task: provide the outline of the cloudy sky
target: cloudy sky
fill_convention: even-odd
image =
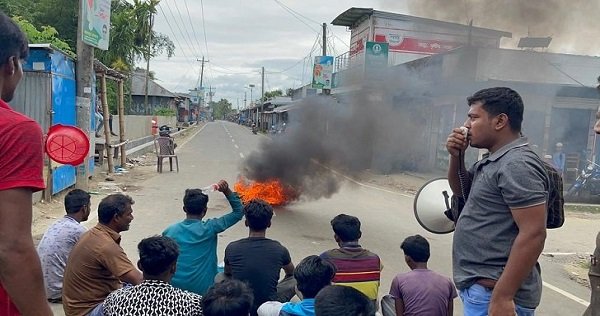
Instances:
[[[350,32],[344,27],[330,25],[332,20],[350,7],[362,7],[408,14],[404,0],[387,1],[365,0],[332,0],[328,1],[304,0],[161,0],[155,20],[155,29],[171,38],[176,46],[175,57],[157,57],[151,61],[151,70],[155,71],[159,84],[172,91],[186,92],[198,85],[201,63],[197,59],[204,57],[210,61],[205,64],[203,86],[215,89],[214,99],[226,98],[236,107],[242,107],[245,90],[250,103],[250,89],[244,88],[254,83],[253,95],[255,99],[260,95],[261,67],[265,67],[265,91],[299,87],[310,82],[312,56],[321,55],[321,23],[328,23],[328,54],[336,56],[348,51]]]

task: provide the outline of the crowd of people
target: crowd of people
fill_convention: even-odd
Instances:
[[[258,199],[244,205],[224,180],[216,186],[230,203],[231,212],[217,218],[208,217],[208,197],[198,189],[186,190],[183,201],[184,220],[170,226],[160,235],[147,237],[138,243],[139,258],[135,266],[121,246],[121,232],[128,230],[132,221],[134,200],[125,194],[111,194],[98,204],[98,223],[88,231],[80,224],[89,217],[91,209],[89,193],[75,189],[65,196],[66,215],[47,230],[36,252],[31,233],[33,192],[44,189],[41,127],[31,119],[12,110],[8,104],[23,74],[22,62],[28,55],[27,40],[13,20],[0,13],[0,315],[52,315],[48,302],[61,303],[67,316],[102,315],[200,315],[214,316],[283,315],[372,316],[379,310],[384,315],[452,315],[454,297],[461,297],[464,315],[534,315],[541,298],[542,282],[538,259],[545,242],[549,180],[541,161],[521,134],[524,106],[520,95],[512,89],[500,87],[480,90],[468,99],[467,135],[458,127],[448,136],[446,148],[451,156],[448,177],[453,193],[465,201],[456,225],[453,240],[453,281],[427,268],[430,251],[428,240],[418,235],[406,237],[401,246],[411,271],[396,276],[387,295],[378,303],[382,264],[379,256],[360,246],[361,221],[356,217],[340,213],[331,220],[331,227],[339,247],[306,257],[294,266],[289,250],[279,242],[265,237],[273,216],[272,206]],[[249,231],[248,237],[228,244],[224,254],[224,268],[220,273],[217,261],[217,235],[243,219]],[[599,315],[599,234],[590,266],[591,302],[585,316]],[[468,146],[489,150],[489,154],[468,169],[460,157]],[[467,170],[467,179],[460,179],[457,172]],[[600,134],[600,115],[594,130]]]
[[[145,238],[138,245],[139,258],[136,267],[120,246],[121,232],[128,230],[133,218],[133,200],[124,194],[113,194],[102,199],[98,206],[98,223],[88,231],[80,224],[88,218],[91,209],[89,193],[77,189],[70,191],[64,199],[66,215],[48,228],[38,247],[48,302],[62,303],[66,315],[106,315],[250,315],[255,316],[302,315],[374,315],[377,308],[382,263],[378,255],[360,247],[361,223],[357,217],[344,214],[337,215],[330,222],[339,247],[306,257],[295,267],[288,249],[279,242],[266,237],[266,231],[272,225],[273,208],[263,200],[253,200],[243,206],[237,194],[232,191],[223,179],[215,186],[229,201],[232,211],[220,217],[207,219],[209,197],[197,189],[186,189],[183,201],[184,220],[168,227],[161,235]],[[427,269],[427,262],[430,255],[429,242],[417,234],[407,238],[402,244],[407,264],[413,271],[395,277],[389,295],[384,298],[384,315],[451,315],[456,291],[450,279]],[[225,249],[223,273],[217,270],[217,235],[243,219],[249,231],[248,237],[230,243]],[[279,281],[282,270],[285,276]]]

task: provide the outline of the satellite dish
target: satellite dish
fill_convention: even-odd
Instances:
[[[429,181],[422,186],[418,191],[414,200],[414,214],[419,224],[429,232],[437,234],[445,234],[453,232],[455,225],[444,213],[450,206],[450,198],[452,192],[447,178],[437,178]]]

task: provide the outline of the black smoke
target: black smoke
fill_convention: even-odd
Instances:
[[[367,169],[386,174],[400,170],[419,170],[426,157],[427,144],[423,143],[423,134],[428,115],[425,105],[428,101],[426,89],[418,85],[418,76],[397,69],[388,75],[382,74],[381,79],[369,82],[360,89],[341,96],[321,95],[303,99],[289,114],[290,120],[285,134],[281,134],[261,143],[258,150],[250,154],[244,162],[242,168],[242,175],[248,179],[261,182],[276,179],[298,191],[302,197],[313,198],[329,197],[338,190],[343,178],[332,170],[340,171],[347,175],[353,176]]]

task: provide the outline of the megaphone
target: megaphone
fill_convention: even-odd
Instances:
[[[450,196],[452,192],[447,178],[437,178],[429,181],[422,186],[418,191],[414,200],[414,214],[419,224],[429,232],[437,234],[446,234],[454,231],[455,223],[448,218],[444,213],[446,210],[450,209]]]

